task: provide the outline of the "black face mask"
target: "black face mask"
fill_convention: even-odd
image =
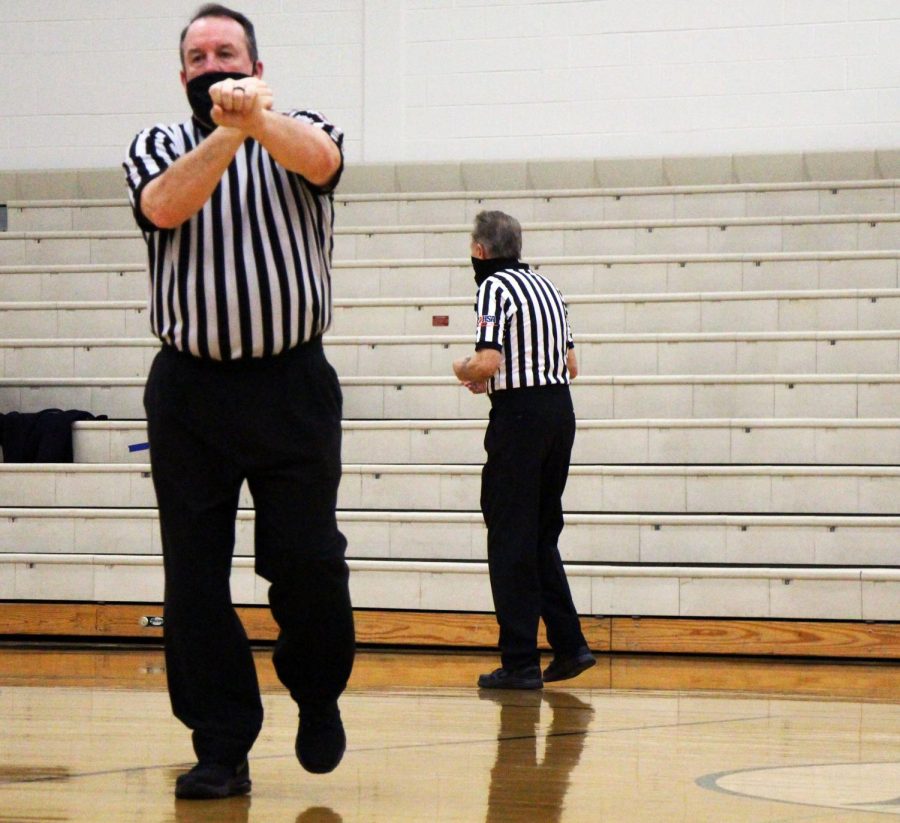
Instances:
[[[518,264],[518,259],[514,257],[502,258],[493,258],[483,259],[471,257],[472,266],[476,277],[476,281],[480,283],[482,280],[500,270],[514,266]]]
[[[495,270],[494,260],[471,257],[472,266],[476,276],[487,276]]]
[[[226,79],[244,79],[250,76],[244,73],[234,72],[209,72],[193,78],[186,84],[186,93],[195,119],[208,129],[215,129],[216,125],[211,118],[212,101],[209,92],[211,86]]]

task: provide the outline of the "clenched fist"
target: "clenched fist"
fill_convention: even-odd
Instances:
[[[209,93],[213,104],[211,115],[213,121],[216,125],[236,128],[249,134],[257,130],[266,111],[272,109],[274,100],[272,91],[266,82],[256,77],[248,77],[237,80],[226,79],[210,87]]]

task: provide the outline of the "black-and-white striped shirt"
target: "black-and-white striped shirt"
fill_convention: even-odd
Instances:
[[[152,332],[165,343],[201,358],[225,360],[275,355],[322,334],[330,324],[332,311],[330,266],[333,243],[333,201],[331,193],[339,173],[326,191],[279,165],[259,143],[249,138],[240,148],[210,198],[196,215],[174,229],[158,229],[140,212],[141,190],[183,155],[194,148],[209,134],[192,119],[179,124],[154,126],[140,132],[133,141],[124,162],[131,204],[148,246],[150,278],[150,317]],[[294,110],[286,114],[324,130],[341,150],[344,133],[316,112]]]
[[[567,366],[567,353],[574,345],[565,302],[561,293],[549,279],[533,271],[527,264],[514,260],[505,260],[497,262],[497,269],[487,276],[477,278],[478,288],[475,307],[477,316],[476,349],[493,348],[503,353],[499,371],[488,382],[488,392],[526,387],[570,384],[570,378]]]

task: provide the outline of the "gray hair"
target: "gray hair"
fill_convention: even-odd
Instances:
[[[521,227],[517,219],[500,211],[482,211],[475,218],[472,240],[484,246],[488,258],[519,258],[521,253],[522,241]]]

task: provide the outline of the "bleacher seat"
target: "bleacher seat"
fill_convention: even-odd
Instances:
[[[483,208],[501,208],[524,222],[524,258],[549,275],[567,295],[582,371],[573,388],[579,428],[565,500],[567,523],[561,545],[580,612],[595,615],[867,621],[900,619],[900,467],[900,183],[838,157],[795,158],[682,159],[349,167],[336,199],[335,320],[325,345],[345,389],[344,476],[339,498],[341,526],[349,538],[354,603],[360,608],[491,611],[478,492],[488,402],[457,386],[449,362],[473,347],[473,284],[467,249],[472,216]],[[0,235],[0,411],[76,406],[112,419],[75,425],[75,466],[0,464],[0,600],[158,602],[162,595],[161,560],[141,401],[143,381],[158,344],[148,333],[144,249],[116,174],[104,172],[22,173],[6,183],[9,228]],[[265,603],[265,586],[252,573],[252,499],[242,495],[232,593],[237,604]],[[833,169],[860,169],[859,178],[831,178]]]

